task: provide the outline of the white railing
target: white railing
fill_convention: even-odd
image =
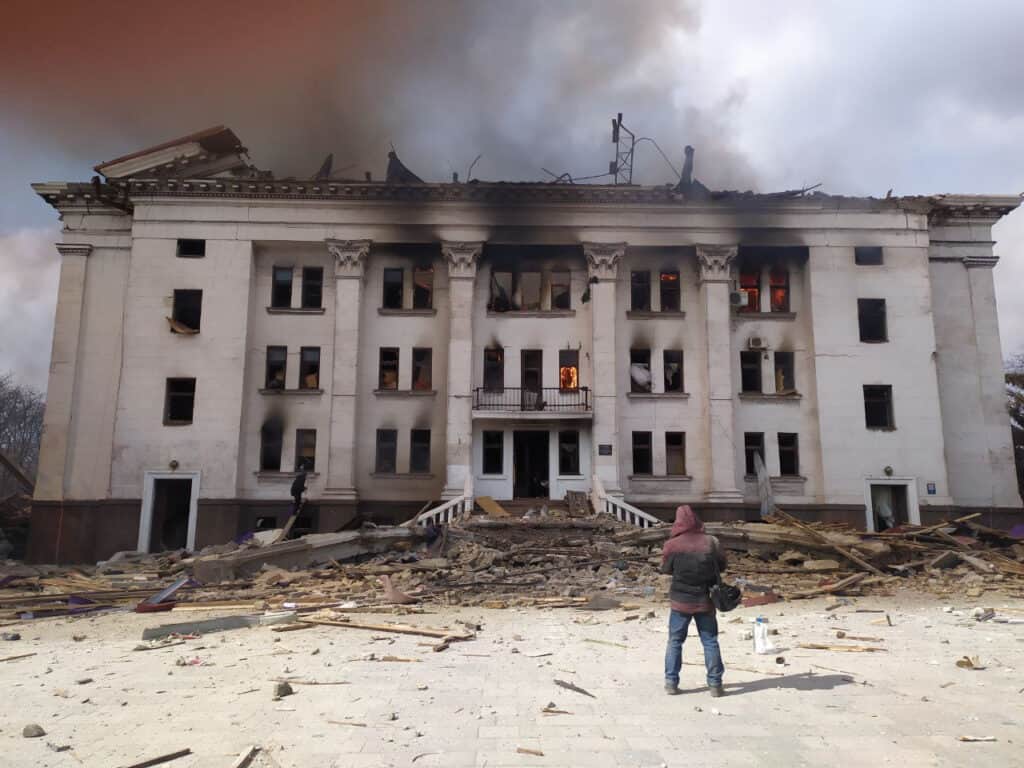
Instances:
[[[642,528],[658,526],[664,524],[661,520],[620,499],[607,494],[598,476],[594,475],[592,481],[592,489],[591,498],[593,507],[597,513],[610,514],[622,522]]]
[[[474,504],[472,476],[468,475],[466,480],[463,494],[420,514],[412,520],[413,524],[422,526],[448,524],[472,512]]]

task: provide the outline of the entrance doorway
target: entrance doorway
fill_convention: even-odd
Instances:
[[[908,512],[907,485],[881,484],[870,484],[871,504],[874,526],[874,530],[881,531],[900,526],[909,522]]]
[[[165,472],[145,472],[141,512],[137,549],[146,552],[155,552],[180,549],[194,550],[195,546],[199,480],[199,473]]]
[[[549,474],[549,431],[528,430],[513,432],[513,498],[549,498],[550,493]]]

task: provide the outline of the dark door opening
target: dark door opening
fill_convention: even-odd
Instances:
[[[540,410],[542,406],[542,350],[521,350],[521,395],[522,401],[521,406],[522,410]]]
[[[517,431],[513,432],[514,498],[549,498],[549,433],[545,431]]]
[[[909,522],[908,511],[907,485],[871,484],[871,491],[872,506],[875,530],[882,531],[902,525]]]
[[[192,485],[192,479],[156,479],[154,483],[149,548],[149,552],[157,552],[182,549],[186,548],[189,522]]]

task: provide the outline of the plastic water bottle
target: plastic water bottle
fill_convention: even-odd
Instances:
[[[763,655],[773,652],[768,637],[768,630],[767,623],[762,617],[758,616],[755,621],[753,631],[754,653]]]

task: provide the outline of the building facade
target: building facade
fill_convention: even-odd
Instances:
[[[760,485],[786,510],[873,528],[977,510],[999,525],[1020,512],[1004,391],[993,281],[992,225],[1020,203],[1016,196],[971,196],[871,199],[820,195],[713,195],[691,200],[667,187],[313,180],[279,180],[249,167],[232,132],[218,128],[97,166],[103,181],[33,185],[63,218],[62,263],[46,414],[29,554],[36,561],[92,560],[125,549],[196,548],[284,522],[294,473],[305,469],[310,498],[298,527],[327,532],[363,519],[394,522],[460,495],[561,500],[568,491],[598,492],[658,515],[684,501],[711,518],[758,516]]]

